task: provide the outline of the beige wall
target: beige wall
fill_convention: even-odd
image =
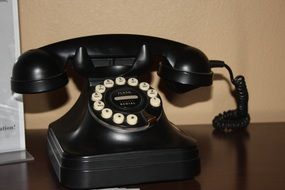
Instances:
[[[250,111],[253,122],[274,121],[285,121],[285,89],[282,84],[285,80],[285,34],[285,0],[252,0],[248,1],[226,0],[205,0],[201,1],[183,0],[110,0],[106,1],[96,0],[86,0],[82,1],[68,0],[19,0],[22,51],[38,47],[58,41],[81,36],[108,33],[133,33],[157,36],[183,42],[197,47],[205,52],[210,59],[223,59],[230,65],[236,74],[245,74],[250,94]],[[220,77],[215,77],[214,86],[203,88],[178,96],[171,95],[169,99],[164,101],[164,106],[169,119],[175,123],[180,124],[210,123],[213,117],[219,112],[234,107],[234,99],[230,96],[228,83]],[[26,123],[28,128],[46,128],[48,124],[63,114],[71,107],[78,97],[79,92],[71,80],[66,88],[47,94],[25,96]],[[214,70],[218,73],[224,74],[228,77],[227,73],[219,70]],[[154,80],[153,85],[156,86],[158,80]],[[165,99],[164,92],[160,92]]]

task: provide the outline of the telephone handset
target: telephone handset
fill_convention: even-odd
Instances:
[[[11,84],[12,90],[19,93],[38,93],[53,90],[65,85],[68,79],[64,70],[65,65],[71,65],[75,71],[88,79],[75,105],[61,118],[50,124],[48,131],[48,154],[58,179],[63,185],[73,188],[95,188],[157,181],[174,180],[192,178],[200,172],[200,162],[198,150],[195,142],[170,123],[164,113],[161,99],[157,91],[146,82],[139,80],[139,76],[150,70],[154,57],[158,57],[160,61],[157,67],[160,78],[176,91],[185,92],[203,86],[211,85],[213,73],[210,68],[219,67],[226,67],[230,74],[231,80],[236,88],[236,95],[238,106],[237,110],[232,110],[219,115],[213,121],[214,127],[222,131],[227,130],[233,131],[237,129],[244,128],[249,124],[249,117],[247,109],[248,95],[244,79],[241,75],[233,79],[233,73],[228,66],[220,61],[209,61],[203,52],[190,46],[174,41],[149,36],[122,34],[115,34],[111,35],[100,35],[71,39],[28,51],[20,56],[13,69]]]

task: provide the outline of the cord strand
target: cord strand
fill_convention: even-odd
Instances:
[[[240,75],[234,78],[233,73],[229,66],[227,65],[222,61],[210,61],[211,65],[212,68],[219,67],[225,67],[228,71],[229,72],[232,84],[235,86],[235,94],[234,92],[236,102],[238,107],[234,110],[229,110],[219,114],[213,119],[213,127],[218,130],[226,132],[230,132],[233,131],[247,128],[250,122],[250,117],[248,111],[248,92],[246,84],[245,79],[244,77]]]

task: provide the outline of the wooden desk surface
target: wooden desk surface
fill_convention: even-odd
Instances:
[[[202,189],[209,190],[220,190],[224,189],[229,190],[252,190],[285,189],[285,123],[264,123],[262,124],[252,124],[247,132],[227,136],[219,134],[215,134],[209,125],[185,126],[180,127],[187,133],[197,139],[200,150],[202,170],[200,175],[193,180],[138,185],[143,190],[180,190],[189,189],[198,190]],[[33,162],[0,166],[0,189],[19,189],[23,190],[27,189],[31,190],[36,189],[44,190],[59,189],[64,189],[57,181],[47,157],[46,140],[46,130],[28,130],[26,135],[27,149],[35,158]]]

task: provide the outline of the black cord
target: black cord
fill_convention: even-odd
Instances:
[[[233,110],[226,111],[216,116],[213,120],[213,127],[218,130],[226,132],[229,132],[241,129],[246,129],[250,122],[250,117],[248,111],[248,93],[246,84],[245,79],[244,77],[240,75],[234,78],[233,73],[230,67],[222,61],[218,61],[214,60],[209,62],[211,63],[210,64],[211,68],[220,67],[224,67],[228,70],[232,84],[235,86],[235,97],[237,105],[237,109]]]

